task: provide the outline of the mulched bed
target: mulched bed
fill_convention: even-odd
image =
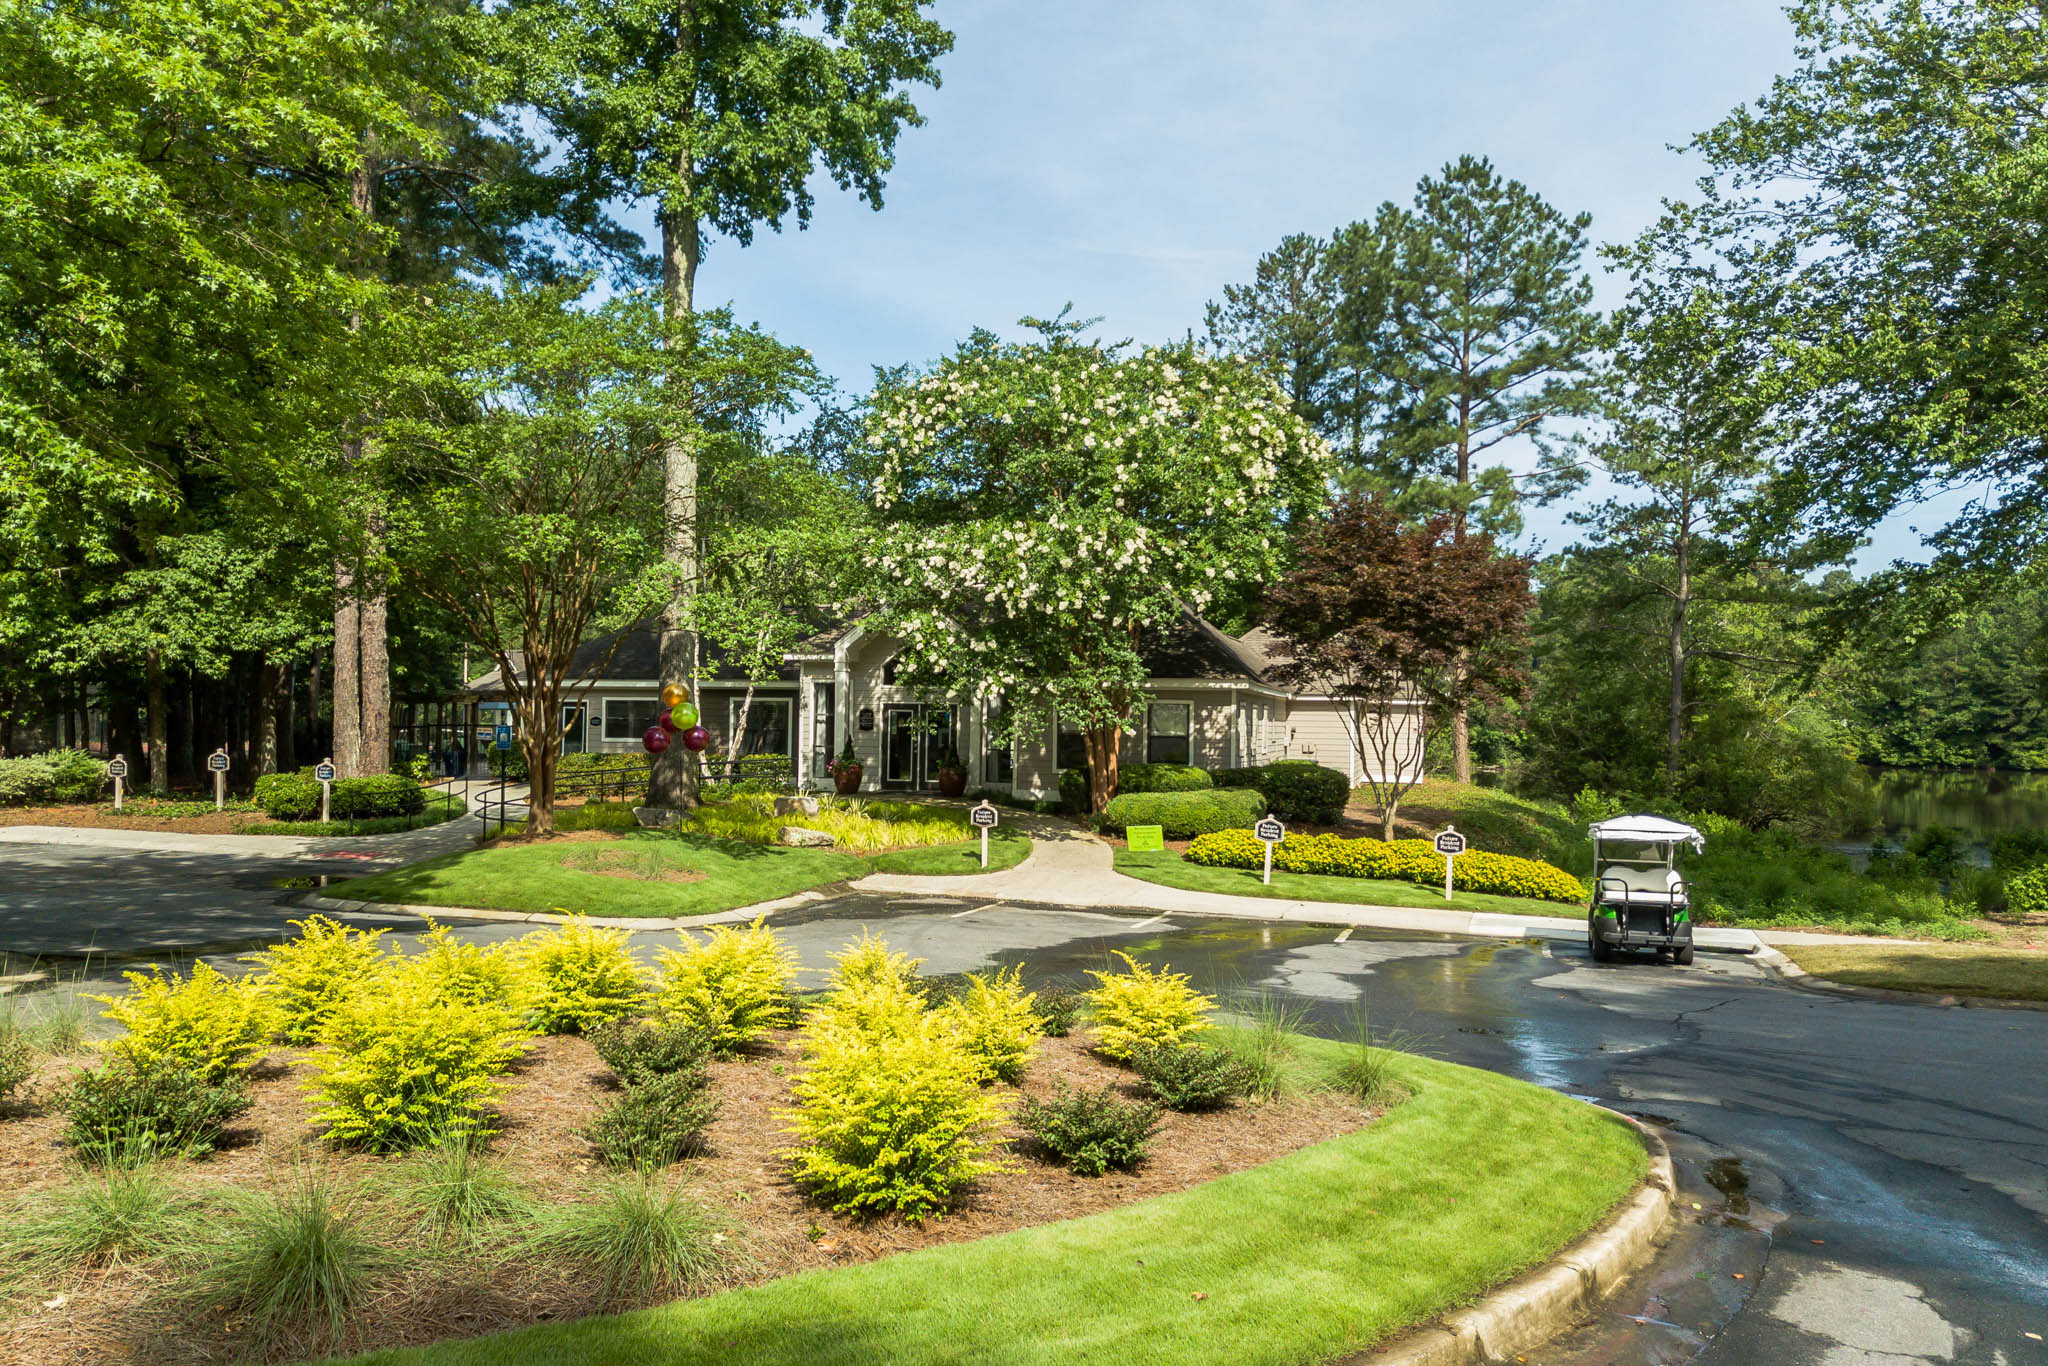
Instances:
[[[203,834],[236,834],[251,825],[267,822],[269,817],[259,810],[228,810],[176,816],[149,815],[126,809],[116,814],[110,806],[59,805],[43,807],[0,807],[0,826],[27,825],[163,831]]]
[[[729,1218],[735,1285],[1073,1218],[1189,1187],[1360,1128],[1376,1114],[1339,1095],[1314,1093],[1202,1115],[1166,1114],[1149,1156],[1138,1170],[1085,1179],[1021,1149],[1022,1131],[1011,1130],[1013,1169],[984,1179],[953,1213],[916,1227],[895,1219],[853,1220],[830,1214],[789,1183],[780,1151],[789,1143],[775,1112],[787,1107],[798,1058],[794,1031],[780,1031],[743,1059],[712,1064],[711,1088],[722,1104],[706,1151],[671,1172]],[[0,1364],[208,1362],[248,1359],[251,1343],[167,1305],[168,1275],[148,1267],[82,1274],[51,1305],[49,1290],[0,1302]],[[351,1350],[408,1344],[602,1312],[593,1284],[565,1269],[483,1255],[415,1254],[362,1312],[346,1345]],[[607,1173],[577,1133],[614,1093],[616,1081],[583,1038],[541,1038],[515,1069],[494,1148],[510,1171],[546,1202],[578,1200]],[[344,1190],[375,1179],[399,1160],[334,1150],[309,1123],[300,1050],[279,1050],[255,1072],[254,1104],[222,1151],[180,1166],[179,1178],[195,1189],[283,1187],[309,1164],[330,1173]],[[62,1141],[62,1115],[34,1110],[0,1119],[0,1186],[16,1196],[76,1179]],[[1045,1041],[1020,1087],[1001,1089],[1047,1096],[1057,1083],[1118,1086],[1134,1096],[1131,1074],[1092,1055],[1080,1036]],[[312,1354],[321,1344],[285,1341],[272,1346],[277,1360]],[[70,1059],[48,1065],[40,1084],[51,1085],[90,1059]],[[396,1223],[393,1212],[370,1193],[360,1208],[365,1215]]]

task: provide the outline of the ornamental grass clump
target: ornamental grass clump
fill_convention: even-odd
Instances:
[[[195,1073],[209,1082],[218,1082],[255,1062],[271,1033],[274,1015],[262,995],[244,982],[229,980],[202,961],[185,978],[165,974],[160,966],[153,966],[150,973],[125,972],[130,989],[124,996],[93,996],[108,1007],[102,1015],[125,1027],[127,1032],[100,1045],[109,1056],[142,1072],[166,1066]]]
[[[493,1229],[533,1216],[539,1206],[502,1165],[489,1156],[486,1140],[474,1133],[454,1132],[410,1158],[379,1183],[413,1216],[420,1234],[445,1241],[472,1244],[481,1243]]]
[[[686,934],[681,950],[663,950],[659,956],[660,978],[656,1003],[659,1014],[704,1032],[715,1054],[728,1057],[770,1030],[788,1023],[797,968],[795,953],[759,918],[741,931],[714,925],[702,941]]]
[[[159,1164],[144,1163],[88,1175],[77,1182],[33,1195],[0,1217],[0,1263],[8,1270],[42,1278],[78,1270],[101,1270],[141,1261],[182,1261],[190,1258],[206,1227],[205,1212],[199,1200],[175,1187]]]
[[[534,1029],[545,1034],[586,1033],[606,1023],[632,1014],[643,1008],[650,998],[641,968],[629,948],[629,931],[592,927],[584,917],[575,917],[562,925],[530,934],[519,941],[518,955],[527,975],[527,1020]]]
[[[1014,1084],[1021,1078],[1035,1052],[1044,1023],[1034,1010],[1035,996],[1022,988],[1021,969],[1014,966],[1004,971],[967,974],[964,989],[947,1001],[939,1013],[952,1024],[965,1050],[979,1062],[986,1078]]]
[[[1141,1162],[1160,1121],[1156,1105],[1121,1099],[1112,1086],[1073,1089],[1060,1082],[1049,1101],[1027,1096],[1017,1118],[1041,1148],[1063,1161],[1076,1174],[1093,1177],[1112,1169],[1129,1169]]]
[[[277,1193],[229,1193],[229,1216],[219,1228],[217,1241],[183,1288],[186,1297],[205,1312],[225,1318],[231,1327],[262,1343],[299,1338],[330,1344],[344,1340],[351,1315],[368,1299],[394,1262],[351,1200],[336,1193],[325,1174],[301,1170],[287,1189]]]
[[[715,1280],[727,1259],[721,1218],[679,1186],[643,1172],[609,1180],[594,1201],[563,1206],[547,1217],[527,1245],[527,1254],[554,1265],[563,1264],[597,1279],[603,1304],[611,1309],[668,1299]]]
[[[327,1125],[333,1140],[379,1152],[402,1151],[455,1134],[486,1135],[486,1113],[504,1091],[503,1074],[527,1046],[508,1009],[499,1003],[464,1001],[442,990],[430,971],[408,967],[391,970],[378,980],[378,989],[349,999],[332,1012],[321,1029],[318,1048],[307,1060],[312,1075],[305,1087],[316,1105],[313,1120]]]
[[[1151,969],[1118,950],[1127,968],[1123,973],[1092,971],[1099,985],[1086,995],[1093,1012],[1095,1050],[1104,1056],[1124,1062],[1140,1049],[1173,1046],[1194,1033],[1210,1029],[1215,1002],[1191,988],[1187,975]]]
[[[239,960],[255,967],[250,980],[274,1006],[278,1032],[285,1041],[300,1045],[312,1042],[321,1025],[340,1003],[389,968],[394,956],[378,942],[385,930],[357,931],[321,915],[294,922],[301,934],[260,953]]]

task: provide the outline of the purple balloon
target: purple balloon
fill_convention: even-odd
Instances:
[[[682,741],[686,749],[695,752],[700,752],[707,748],[711,737],[707,729],[699,725],[688,728],[682,734]]]
[[[658,725],[649,728],[643,735],[642,740],[644,749],[651,754],[660,754],[670,747],[670,739],[668,731]]]
[[[671,732],[680,728],[674,722],[671,709],[664,708],[656,721],[656,726],[666,732]]]

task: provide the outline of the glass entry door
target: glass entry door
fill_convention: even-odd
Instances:
[[[886,705],[883,709],[881,787],[907,789],[916,786],[922,766],[924,736],[920,722],[921,707],[914,705]]]

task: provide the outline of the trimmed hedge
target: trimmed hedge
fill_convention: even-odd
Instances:
[[[1085,816],[1091,812],[1090,770],[1084,766],[1064,769],[1059,774],[1059,805],[1069,814]]]
[[[339,779],[333,781],[330,814],[336,820],[415,815],[426,809],[425,792],[416,780],[398,773]],[[295,773],[262,775],[257,779],[253,796],[258,807],[274,820],[291,821],[317,820],[320,812],[321,786],[309,767]]]
[[[1169,763],[1145,763],[1120,767],[1118,778],[1118,795],[1207,790],[1215,786],[1209,774],[1203,769],[1189,765]]]
[[[1256,789],[1262,794],[1269,809],[1281,818],[1325,824],[1337,821],[1349,799],[1351,789],[1345,775],[1309,760],[1282,760],[1268,765],[1215,770],[1211,776],[1216,787],[1227,789]]]
[[[106,762],[82,750],[55,750],[37,754],[0,759],[0,805],[23,805],[44,802],[87,802],[95,800],[109,785]]]
[[[1445,862],[1428,840],[1398,840],[1390,843],[1370,838],[1347,839],[1334,835],[1287,835],[1274,851],[1274,868],[1292,873],[1403,881],[1426,886],[1442,886]],[[1475,850],[1459,856],[1455,881],[1459,890],[1581,904],[1589,897],[1579,878],[1549,863]],[[1257,869],[1263,866],[1263,845],[1246,831],[1228,830],[1195,839],[1184,856],[1188,862],[1215,867]]]
[[[1249,828],[1266,810],[1265,798],[1257,791],[1205,791],[1130,794],[1117,796],[1109,802],[1101,818],[1102,829],[1119,833],[1133,825],[1160,825],[1166,838],[1185,839],[1220,831]]]

